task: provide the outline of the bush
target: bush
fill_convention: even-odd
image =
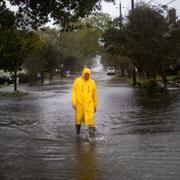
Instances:
[[[21,84],[28,83],[28,75],[25,73],[20,73],[18,74],[19,80],[20,85]]]
[[[147,91],[148,92],[157,92],[161,90],[161,88],[156,79],[149,79],[145,81],[144,80],[143,86]]]
[[[175,81],[180,80],[180,75],[178,73],[178,75],[173,77],[174,82]]]

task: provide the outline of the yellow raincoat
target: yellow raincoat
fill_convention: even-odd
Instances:
[[[74,82],[72,90],[72,103],[76,108],[75,117],[77,126],[78,125],[82,123],[89,126],[94,126],[94,111],[96,107],[97,103],[96,89],[96,85],[93,79],[86,80],[85,81],[84,76],[87,72],[89,74],[89,78],[91,76],[91,72],[90,69],[86,68],[85,67],[82,73],[82,77],[77,78]]]

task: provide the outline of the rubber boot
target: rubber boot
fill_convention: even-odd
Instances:
[[[81,123],[80,125],[76,125],[76,134],[80,134]]]
[[[95,137],[95,128],[93,127],[89,127],[89,135],[91,138]]]

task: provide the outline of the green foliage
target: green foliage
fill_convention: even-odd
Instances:
[[[19,6],[18,7],[18,14],[17,12],[18,18],[18,22],[21,23],[21,26],[26,26],[30,24],[34,27],[36,27],[48,22],[50,17],[54,19],[56,24],[57,23],[61,24],[61,26],[65,26],[68,23],[76,20],[80,17],[91,14],[92,10],[94,13],[95,11],[100,9],[101,7],[101,0],[88,0],[84,1],[80,0],[71,0],[51,1],[35,0],[37,1],[31,0],[6,0],[8,1],[13,5]],[[115,0],[104,0],[107,2],[112,2]],[[1,1],[5,2],[7,1],[3,0]]]
[[[127,38],[127,32],[125,26],[120,18],[117,18],[112,21],[112,25],[109,28],[103,35],[104,46],[102,47],[101,48],[102,63],[106,66],[111,65],[109,66],[114,66],[119,69],[121,70],[121,76],[125,76],[124,75],[126,69],[126,72],[130,72],[129,69],[132,65],[131,59],[128,57],[127,53],[129,50],[127,46],[128,39]]]
[[[60,41],[59,41],[61,49],[62,49],[62,52],[65,58],[70,56],[77,57],[82,59],[82,55],[80,54],[79,45],[78,41],[79,41],[78,37],[79,31],[74,31],[72,32],[61,32],[60,37]]]
[[[17,30],[16,26],[10,22],[2,21],[4,28],[0,30],[0,49],[1,53],[0,66],[3,69],[9,71],[14,78],[18,70],[25,68],[28,73],[30,82],[37,80],[37,75],[40,74],[43,78],[45,74],[49,74],[50,80],[54,74],[56,69],[62,64],[68,69],[74,71],[81,69],[85,64],[90,64],[89,59],[97,53],[99,46],[99,40],[101,37],[102,31],[108,26],[109,20],[109,15],[99,14],[95,18],[94,16],[79,20],[79,24],[82,24],[82,29],[73,30],[70,32],[61,32],[55,29],[46,28],[42,28],[42,31],[32,31],[28,32],[23,30]],[[3,16],[7,15],[7,19],[13,14],[10,11]],[[13,15],[9,20],[15,19],[15,16]],[[8,29],[8,24],[12,24],[12,27]],[[88,23],[92,25],[92,27],[88,26]],[[18,20],[16,18],[16,23]],[[16,1],[15,4],[19,1]]]
[[[8,71],[7,70],[11,72],[15,70],[14,69],[18,70],[21,66],[23,61],[22,60],[22,50],[24,43],[23,38],[22,38],[24,34],[19,30],[9,29],[11,30],[5,29],[7,30],[0,30],[0,35],[1,33],[0,40],[0,68],[6,71]]]
[[[123,29],[117,29],[114,27],[112,27],[106,31],[103,35],[103,39],[105,43],[104,46],[105,49],[107,53],[112,54],[110,55],[124,56],[126,51],[127,51],[126,47],[127,39],[127,35],[125,30]]]
[[[85,57],[92,55],[95,55],[97,52],[99,47],[99,43],[98,41],[100,36],[99,32],[95,29],[90,28],[86,28],[82,30],[81,30],[78,35],[79,36],[78,41],[79,39],[79,44],[80,52],[84,58]]]
[[[25,31],[26,30],[18,29],[16,26],[15,20],[16,18],[12,12],[8,10],[4,7],[0,6],[0,11],[3,7],[3,9],[0,13],[1,14],[0,21],[1,24],[0,29],[0,69],[10,72],[10,74],[14,82],[14,88],[15,92],[17,90],[17,86],[16,82],[17,78],[17,71],[22,69],[22,64],[23,66],[25,60],[29,54],[33,53],[34,50],[40,47],[42,43],[42,39],[40,39],[40,37],[37,33],[33,31],[29,32]]]
[[[105,55],[104,51],[112,56],[123,57],[121,58],[116,58],[119,63],[120,67],[125,67],[127,71],[129,71],[127,68],[128,66],[121,62],[122,59],[127,59],[130,67],[136,67],[140,75],[146,78],[156,78],[159,74],[162,78],[165,86],[167,73],[170,66],[174,67],[177,63],[177,61],[180,56],[180,26],[178,21],[176,25],[169,25],[167,20],[164,16],[164,9],[158,7],[158,8],[143,3],[139,3],[134,10],[130,11],[126,23],[123,23],[121,19],[115,19],[110,28],[103,34],[104,42],[103,52]],[[108,61],[112,61],[115,66],[118,63],[114,63],[112,58]],[[122,58],[127,56],[129,58]]]
[[[15,18],[14,12],[12,12],[7,9],[6,8],[5,4],[1,4],[0,2],[0,28],[3,29],[8,29],[14,27],[15,23],[15,22],[16,16]]]
[[[16,92],[2,92],[1,91],[0,96],[7,97],[22,97],[28,95],[28,93],[19,91],[14,91]]]
[[[0,30],[1,37],[0,35],[0,69],[10,72],[11,75],[14,80],[14,88],[16,91],[16,85],[17,71],[22,69],[22,65],[23,65],[25,60],[29,54],[33,53],[33,52],[37,47],[38,49],[41,43],[42,43],[41,40],[37,34],[33,32],[26,32],[21,30],[11,29]]]
[[[158,92],[162,89],[161,88],[158,83],[156,79],[147,79],[149,80],[145,80],[143,83],[143,86],[146,90],[148,92]]]
[[[27,69],[29,76],[30,83],[37,80],[37,74],[41,74],[42,78],[44,78],[44,74],[47,73],[49,74],[49,78],[51,79],[53,75],[61,62],[61,53],[60,49],[55,41],[55,40],[56,39],[51,36],[52,34],[49,35],[50,32],[48,30],[47,34],[41,34],[40,36],[42,41],[41,45],[36,48],[36,50],[27,57],[25,63],[24,62],[24,67]]]
[[[104,32],[110,28],[112,24],[112,20],[109,14],[100,13],[96,13],[96,15],[94,16],[92,16],[82,19],[82,23],[84,27],[92,28],[95,29],[101,33]]]
[[[164,35],[167,34],[168,30],[168,26],[165,20],[165,19],[157,9],[151,7],[144,4],[140,4],[129,14],[128,19],[129,20],[127,25],[128,37],[129,39],[128,46],[130,50],[128,55],[132,58],[133,62],[138,69],[143,74],[147,77],[152,78],[150,77],[155,77],[158,72],[160,68],[157,63],[161,58],[162,60],[163,53],[161,53],[165,50],[163,50]]]
[[[39,54],[40,59],[43,61],[43,71],[49,74],[50,78],[52,77],[54,70],[58,68],[60,63],[61,56],[62,56],[60,51],[58,47],[54,44],[51,42],[47,40],[46,44],[44,44],[44,46],[40,49]]]
[[[62,50],[62,53],[64,58],[64,62],[63,64],[67,65],[67,63],[70,69],[70,62],[66,60],[70,60],[72,64],[75,68],[77,71],[77,68],[75,67],[82,68],[85,64],[89,66],[91,65],[91,63],[90,59],[98,53],[99,53],[100,41],[102,38],[102,33],[109,27],[110,21],[110,17],[105,14],[97,14],[97,16],[92,16],[88,18],[81,19],[78,23],[79,23],[78,26],[82,25],[81,26],[81,28],[70,32],[60,32],[59,41],[60,46]]]

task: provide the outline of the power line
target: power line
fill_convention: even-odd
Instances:
[[[171,0],[171,1],[165,4],[160,4],[156,5],[159,7],[156,9],[160,9],[160,7],[165,8],[163,9],[168,9],[168,5],[176,1],[177,0]],[[156,4],[158,3],[156,2],[155,2]]]
[[[162,4],[154,0],[150,0],[150,1],[146,3],[148,4],[152,2],[155,2],[153,3],[158,4],[162,6],[166,6],[174,2],[175,1],[177,0],[172,0],[169,2],[165,4]]]
[[[177,0],[173,0],[171,1],[164,5],[166,5],[166,6],[174,2],[175,1]]]
[[[151,0],[145,4],[149,4],[154,1],[152,0]]]

